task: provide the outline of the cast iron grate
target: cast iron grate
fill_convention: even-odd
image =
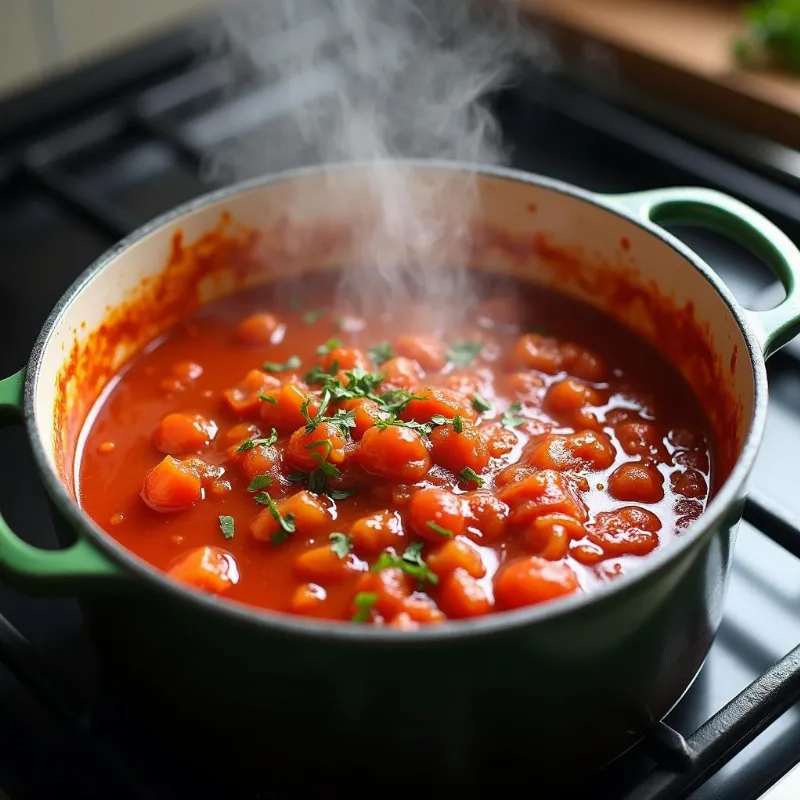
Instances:
[[[226,77],[226,65],[196,62],[193,33],[180,31],[108,62],[0,105],[0,189],[23,181],[43,192],[72,215],[112,241],[126,235],[143,221],[105,194],[85,185],[63,166],[77,155],[94,152],[113,137],[139,133],[167,148],[185,166],[196,172],[203,162],[203,150],[185,131],[176,112],[184,105],[201,103],[221,91]],[[627,786],[624,800],[678,800],[714,774],[800,698],[800,646],[783,657],[686,738],[663,722],[637,747],[654,766],[633,786]],[[796,193],[748,171],[552,77],[530,76],[531,102],[544,105],[616,139],[634,149],[657,154],[694,178],[724,189],[767,211],[790,232],[800,231],[800,200]],[[105,736],[102,711],[91,713],[82,698],[6,618],[0,615],[0,660],[52,715],[60,720],[102,769],[117,798],[169,798],[175,795],[150,774],[145,764]],[[800,558],[800,522],[761,492],[750,492],[743,518],[791,554]],[[800,369],[800,362],[792,352],[783,350],[770,369]]]

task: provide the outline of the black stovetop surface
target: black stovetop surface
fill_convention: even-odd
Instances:
[[[157,214],[208,189],[198,177],[201,150],[259,121],[267,138],[280,91],[267,88],[248,104],[218,91],[226,74],[214,65],[195,63],[182,32],[0,105],[0,375],[8,375],[23,365],[45,317],[75,276],[119,236]],[[60,796],[173,798],[230,797],[228,791],[208,787],[197,770],[172,768],[116,711],[98,683],[97,666],[73,599],[32,599],[0,585],[0,613],[21,631],[35,657],[20,667],[30,683],[42,658],[53,669],[43,676],[39,693],[30,691],[0,665],[0,787],[14,800]],[[709,185],[737,195],[760,209],[800,241],[800,194],[753,168],[735,163],[560,79],[531,72],[521,84],[504,92],[496,101],[514,166],[610,193],[681,184]],[[751,482],[759,500],[747,510],[774,537],[782,534],[787,550],[747,522],[741,526],[723,624],[703,671],[666,723],[686,737],[800,641],[800,558],[800,534],[781,510],[777,520],[762,513],[772,500],[800,514],[795,472],[786,464],[800,449],[800,363],[791,349],[778,356],[770,366],[771,407],[764,444]],[[635,797],[743,800],[756,797],[800,759],[800,716],[793,707],[709,779],[683,795],[674,788]],[[13,528],[39,547],[55,547],[55,537],[22,429],[1,432],[0,508]],[[773,282],[768,270],[736,246],[703,230],[681,230],[681,236],[721,274],[741,302],[755,304]],[[641,747],[612,766],[582,796],[621,798],[654,766]],[[94,699],[92,737],[78,735],[71,704],[64,723],[40,700],[43,692],[65,705],[78,696]],[[8,647],[8,629],[0,630],[0,653],[25,653]],[[307,84],[325,93],[325,82],[306,76]],[[69,690],[54,685],[57,678],[69,683]]]

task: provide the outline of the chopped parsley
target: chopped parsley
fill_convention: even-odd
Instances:
[[[296,528],[294,515],[290,514],[282,515],[274,501],[267,492],[265,493],[266,503],[272,516],[279,526],[279,530],[271,536],[272,543],[276,545],[281,543],[295,533]]]
[[[458,413],[451,419],[448,418],[440,414],[436,414],[431,416],[431,425],[436,426],[440,426],[448,424],[452,424],[454,431],[459,434],[463,432],[463,419]]]
[[[236,452],[241,453],[252,449],[257,446],[271,446],[277,441],[278,437],[277,431],[273,428],[268,438],[248,438],[236,448]]]
[[[219,515],[219,527],[225,539],[232,539],[235,533],[234,526],[234,519],[232,516],[224,515]]]
[[[335,401],[365,397],[380,403],[380,398],[375,394],[375,390],[385,377],[382,373],[369,372],[357,367],[344,373],[347,379],[346,384],[342,382],[338,376],[325,371],[321,367],[316,367],[306,374],[305,380],[308,384],[321,386],[323,390],[328,392]]]
[[[464,341],[460,342],[456,342],[447,349],[447,360],[459,367],[465,367],[472,363],[479,354],[483,348],[483,344],[479,342],[470,342]]]
[[[426,525],[429,529],[441,536],[447,538],[453,538],[453,532],[439,525],[433,521],[428,521]]]
[[[329,535],[329,539],[331,543],[330,550],[340,559],[345,559],[353,547],[353,541],[352,537],[340,532],[334,532]]]
[[[273,405],[277,405],[278,401],[275,397],[271,395],[267,395],[260,392],[257,395],[258,399],[262,401]]]
[[[257,504],[262,505],[269,505],[270,501],[270,497],[267,493],[262,491],[254,495],[253,499]]]
[[[388,342],[384,341],[370,348],[368,352],[370,358],[378,367],[394,357],[394,351],[392,345]]]
[[[401,557],[393,552],[383,552],[370,570],[375,573],[388,568],[399,568],[412,577],[422,581],[426,581],[434,585],[438,583],[439,578],[428,566],[422,557],[423,544],[419,542],[411,542]]]
[[[288,358],[286,362],[282,364],[278,362],[268,361],[263,363],[262,368],[268,372],[280,372],[298,369],[302,363],[300,357],[293,355]]]
[[[347,499],[355,494],[355,491],[351,490],[332,489],[327,491],[326,493],[331,499],[336,500],[342,500]]]
[[[355,595],[354,602],[357,609],[356,613],[352,617],[352,622],[363,623],[368,621],[373,609],[379,598],[377,593],[373,592],[360,592]]]
[[[317,347],[316,351],[318,355],[328,355],[333,350],[341,347],[343,342],[337,337],[332,337],[325,343]]]
[[[380,430],[383,430],[391,426],[404,427],[418,432],[426,436],[430,434],[435,424],[434,420],[428,423],[421,423],[413,420],[409,421],[405,421],[394,416],[390,416],[389,418],[375,421],[374,427]]]
[[[312,397],[308,395],[300,407],[300,411],[307,422],[305,429],[307,433],[312,433],[320,423],[324,420],[325,412],[331,400],[330,392],[324,391],[317,411],[313,417],[309,415],[309,407]]]
[[[384,411],[394,415],[398,414],[413,400],[424,400],[424,396],[415,394],[405,389],[390,390],[379,397],[379,403]]]
[[[471,400],[473,409],[480,413],[491,412],[492,407],[485,398],[477,392],[473,395],[472,402]]]
[[[271,475],[267,474],[254,476],[247,487],[247,491],[252,492],[257,492],[271,484],[273,479]]]
[[[507,409],[502,418],[501,423],[504,427],[511,428],[520,427],[525,421],[526,418],[519,416],[522,410],[521,402],[515,402]]]
[[[480,488],[485,483],[484,479],[480,476],[470,467],[465,467],[460,474],[460,479],[466,483],[471,482],[476,483]]]
[[[315,323],[324,316],[325,312],[321,310],[310,310],[303,315],[302,319],[305,324],[313,324]]]

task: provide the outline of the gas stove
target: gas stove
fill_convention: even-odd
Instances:
[[[118,238],[155,215],[210,188],[201,178],[204,151],[231,138],[254,132],[266,141],[278,132],[293,102],[318,103],[335,87],[326,69],[293,76],[292,81],[232,92],[226,63],[195,59],[194,31],[182,30],[0,103],[0,341],[0,375],[10,374],[22,365],[49,310],[80,271]],[[790,345],[769,362],[771,401],[766,433],[739,537],[723,623],[704,668],[679,704],[648,738],[567,798],[604,797],[622,800],[747,800],[760,797],[777,800],[800,797],[800,774],[790,772],[800,758],[800,647],[800,566],[800,493],[789,461],[800,449],[800,349]],[[75,600],[25,597],[2,585],[0,595],[0,791],[13,800],[65,796],[178,800],[209,797],[254,800],[208,784],[201,770],[178,767],[121,714],[104,685]],[[600,191],[627,192],[671,185],[702,185],[721,189],[756,207],[796,239],[800,239],[800,196],[794,175],[742,152],[693,137],[698,120],[681,127],[679,114],[666,122],[635,104],[590,93],[562,75],[529,68],[519,82],[496,96],[495,106],[511,151],[511,165]],[[39,547],[56,548],[55,536],[22,430],[3,430],[0,508],[13,528]],[[706,231],[673,228],[719,272],[742,304],[763,308],[781,296],[769,271],[746,252]]]

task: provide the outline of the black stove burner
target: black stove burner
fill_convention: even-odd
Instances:
[[[45,316],[75,276],[112,242],[155,215],[210,188],[197,178],[204,148],[258,124],[266,142],[280,110],[269,105],[276,92],[235,98],[227,88],[231,73],[224,63],[196,63],[190,31],[177,33],[0,104],[0,342],[0,375],[11,374],[25,361]],[[740,534],[723,623],[704,669],[682,701],[645,741],[611,765],[569,800],[598,797],[632,800],[744,800],[761,794],[800,758],[800,718],[793,708],[800,690],[800,614],[800,528],[792,513],[800,511],[800,495],[785,460],[800,452],[800,366],[796,349],[787,348],[770,361],[771,407],[763,449],[756,468]],[[124,719],[103,684],[74,600],[28,598],[0,586],[0,788],[13,800],[62,796],[172,800],[209,797],[239,800],[227,787],[211,786],[196,767],[178,764],[152,746],[132,721]],[[749,166],[739,165],[559,78],[531,72],[522,83],[498,96],[496,106],[517,167],[556,177],[599,191],[622,192],[679,184],[707,185],[727,191],[758,208],[796,239],[800,231],[800,195]],[[3,430],[0,507],[11,525],[39,547],[57,546],[22,430]],[[749,255],[709,232],[675,230],[719,272],[744,305],[772,292],[772,275]],[[304,102],[316,102],[332,89],[325,72],[304,76]]]

